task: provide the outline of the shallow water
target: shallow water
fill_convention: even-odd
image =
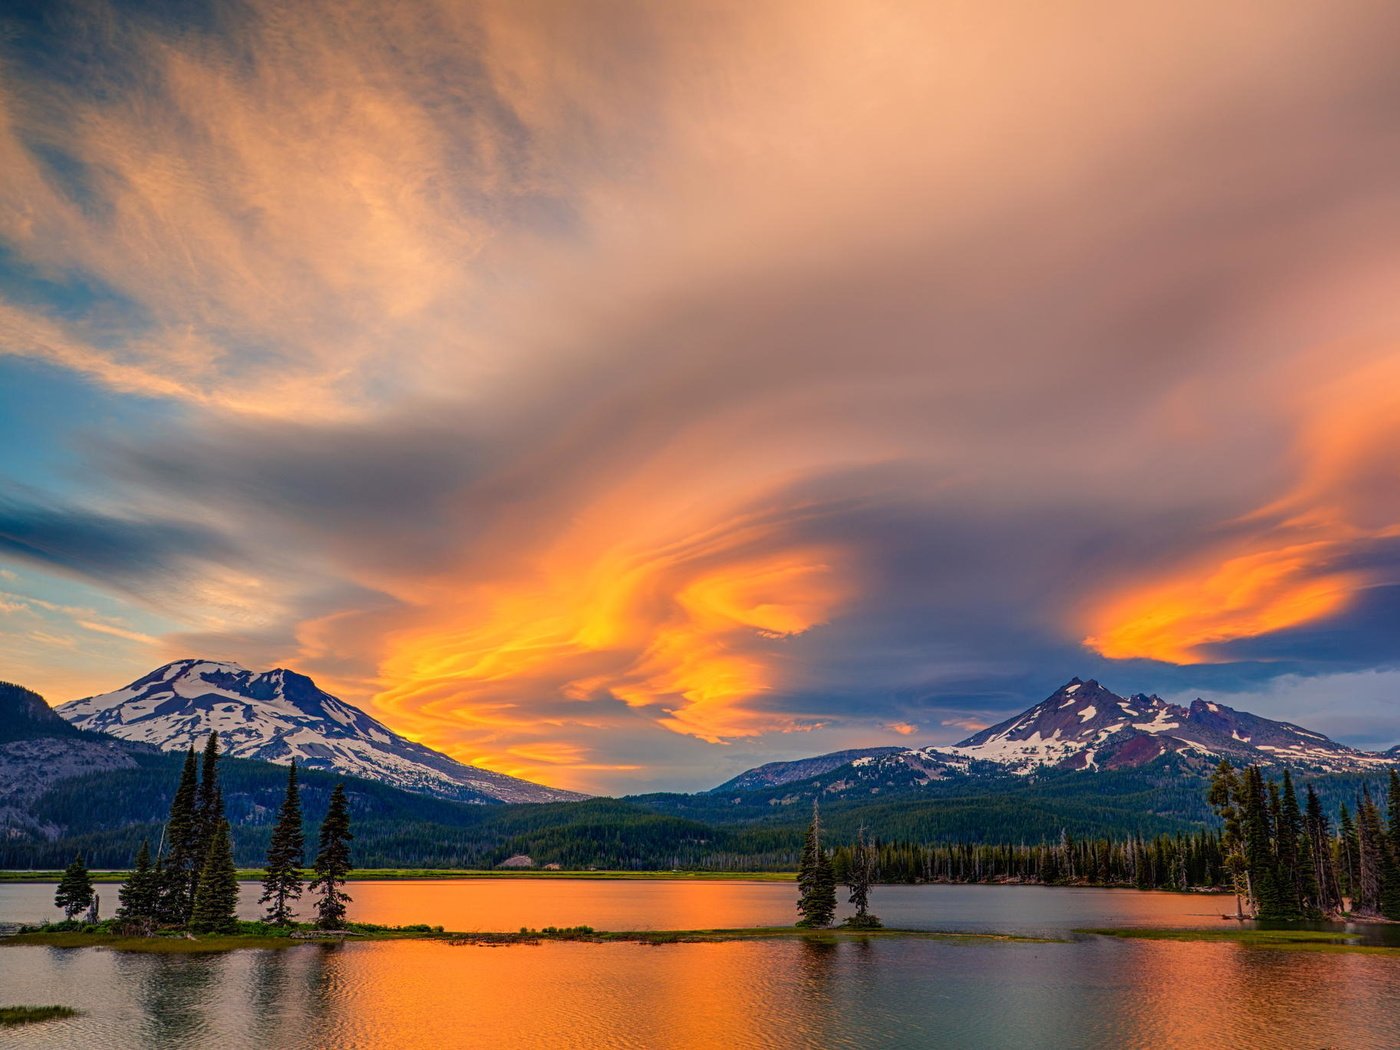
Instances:
[[[1391,1048],[1400,1046],[1400,959],[1274,951],[1233,945],[1084,938],[1055,944],[882,940],[824,945],[790,942],[671,945],[571,944],[485,948],[422,942],[387,942],[192,956],[149,956],[90,950],[15,948],[0,951],[0,999],[10,1002],[58,1002],[84,1009],[81,1017],[0,1035],[0,1045],[47,1047],[407,1048],[432,1047],[1023,1047],[1306,1047]],[[587,923],[600,928],[691,928],[790,922],[793,887],[782,883],[475,881],[355,884],[355,916],[370,921],[427,921],[465,930]],[[1062,934],[1076,926],[1218,924],[1223,898],[1020,887],[879,887],[873,900],[888,923],[926,928]],[[52,887],[0,886],[0,921],[36,916],[16,914],[51,899]]]

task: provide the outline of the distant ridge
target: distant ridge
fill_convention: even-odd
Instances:
[[[1355,749],[1294,724],[1269,719],[1198,698],[1188,706],[1172,704],[1155,695],[1120,696],[1094,681],[1075,677],[1028,710],[954,744],[914,748],[887,747],[841,752],[756,767],[711,790],[715,792],[740,792],[780,786],[817,777],[827,778],[833,792],[859,791],[862,784],[897,783],[913,786],[960,777],[1023,776],[1046,770],[1096,771],[1141,768],[1168,755],[1178,755],[1190,765],[1205,769],[1226,757],[1233,762],[1287,767],[1312,774],[1351,773],[1388,768],[1400,760],[1400,745],[1383,753]]]
[[[163,750],[183,750],[217,729],[231,756],[283,763],[295,760],[309,768],[333,770],[438,797],[477,802],[552,802],[587,798],[579,793],[552,788],[469,765],[399,735],[359,709],[319,689],[309,677],[284,668],[256,673],[233,663],[188,659],[166,664],[119,690],[64,703],[56,712],[75,726],[128,740],[149,743]]]

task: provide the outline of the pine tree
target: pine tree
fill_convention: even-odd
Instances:
[[[195,807],[195,818],[198,831],[198,854],[202,860],[217,832],[218,826],[225,818],[223,798],[219,777],[219,738],[216,731],[211,731],[207,739],[202,758],[201,772]]]
[[[331,930],[344,928],[347,904],[352,899],[342,888],[351,869],[348,843],[354,838],[350,831],[348,807],[343,784],[338,784],[331,794],[328,809],[320,830],[314,877],[310,884],[311,891],[321,893],[316,905],[318,927]]]
[[[151,925],[157,920],[160,908],[159,870],[152,865],[148,840],[143,840],[136,857],[134,869],[120,888],[117,918],[129,924]]]
[[[1250,766],[1245,769],[1241,784],[1241,815],[1247,883],[1257,919],[1275,919],[1287,914],[1278,886],[1276,857],[1273,850],[1272,801],[1278,791],[1268,792],[1258,766]]]
[[[277,824],[273,831],[267,857],[266,870],[260,902],[268,905],[266,916],[268,921],[280,925],[288,925],[292,920],[291,903],[301,897],[303,890],[301,871],[304,861],[304,840],[301,809],[296,766],[294,761],[289,770],[287,787]]]
[[[1314,879],[1318,894],[1317,901],[1318,907],[1324,916],[1335,916],[1342,911],[1342,895],[1332,855],[1332,836],[1329,822],[1322,808],[1320,800],[1310,783],[1306,789],[1305,823],[1313,863]]]
[[[191,930],[208,933],[229,931],[235,928],[237,920],[238,886],[229,826],[227,820],[222,820],[214,830],[200,875],[189,924]]]
[[[56,907],[62,910],[67,920],[72,921],[79,913],[92,907],[94,899],[94,892],[89,873],[79,853],[66,869],[56,890],[54,901]]]
[[[863,824],[859,829],[856,843],[852,850],[847,876],[847,884],[850,890],[849,903],[855,906],[855,915],[844,923],[850,927],[870,929],[879,928],[883,925],[877,917],[869,913],[869,899],[870,887],[876,876],[877,851],[867,838],[865,828]]]
[[[196,810],[198,792],[197,757],[192,744],[188,750],[178,786],[173,799],[165,833],[169,853],[157,859],[161,869],[161,891],[160,920],[172,924],[183,924],[189,921],[195,886],[204,858],[200,848],[201,837]]]
[[[1316,904],[1317,890],[1313,876],[1312,863],[1302,815],[1290,771],[1286,767],[1283,772],[1279,812],[1276,828],[1276,844],[1282,908],[1287,918],[1314,917],[1318,912]]]
[[[814,800],[812,820],[807,833],[798,876],[799,900],[797,906],[801,918],[796,925],[803,927],[827,927],[833,922],[836,907],[834,874],[827,856],[820,843],[820,817],[818,804]]]
[[[1354,898],[1356,894],[1360,868],[1358,832],[1347,805],[1343,803],[1340,808],[1339,822],[1340,850],[1339,879],[1343,882],[1342,891],[1344,896]]]
[[[1385,838],[1377,808],[1369,793],[1369,788],[1363,784],[1362,796],[1358,803],[1356,820],[1358,864],[1356,884],[1352,902],[1352,912],[1361,915],[1379,915],[1381,894],[1385,868]]]
[[[1381,883],[1379,909],[1384,918],[1400,921],[1400,775],[1393,767],[1389,773],[1388,797],[1387,802],[1388,811],[1387,830],[1381,848]]]
[[[1224,853],[1224,864],[1236,902],[1236,918],[1244,918],[1243,900],[1247,895],[1246,868],[1239,803],[1240,785],[1233,768],[1226,759],[1222,759],[1212,779],[1208,800],[1223,822],[1221,845]]]

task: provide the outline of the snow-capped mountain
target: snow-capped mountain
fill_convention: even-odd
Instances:
[[[232,663],[182,659],[159,668],[119,690],[66,703],[56,711],[75,726],[171,750],[185,750],[192,742],[198,746],[211,730],[218,731],[229,755],[284,764],[294,760],[310,768],[332,770],[443,798],[483,802],[553,802],[587,797],[467,765],[399,735],[355,707],[319,689],[311,679],[286,668],[257,673]]]
[[[943,752],[994,762],[1023,773],[1045,765],[1071,769],[1136,767],[1169,752],[1192,753],[1217,761],[1222,757],[1241,762],[1287,766],[1318,773],[1353,771],[1390,764],[1386,755],[1357,750],[1290,723],[1272,720],[1198,698],[1187,707],[1170,703],[1155,695],[1119,696],[1092,680],[1073,679],[1045,700],[1019,715],[978,733]]]
[[[836,753],[790,762],[772,763],[747,772],[716,788],[714,792],[741,792],[781,786],[817,777],[823,778],[823,791],[841,794],[870,785],[869,791],[919,786],[960,776],[1028,774],[1047,769],[1076,770],[1132,769],[1144,766],[1168,754],[1180,755],[1190,764],[1206,770],[1224,757],[1237,764],[1285,765],[1310,774],[1357,772],[1387,767],[1400,761],[1400,746],[1382,754],[1358,750],[1296,725],[1269,719],[1198,698],[1188,706],[1172,704],[1155,695],[1119,696],[1092,680],[1073,679],[1041,702],[1018,715],[954,744],[907,749],[885,747]]]

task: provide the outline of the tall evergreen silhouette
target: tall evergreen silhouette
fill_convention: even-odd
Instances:
[[[1379,905],[1380,913],[1386,918],[1400,921],[1400,775],[1392,766],[1389,776],[1387,806],[1388,814],[1386,840],[1381,852],[1381,881]]]
[[[1283,773],[1279,817],[1275,832],[1276,840],[1276,856],[1280,882],[1282,918],[1315,918],[1321,913],[1317,903],[1318,890],[1316,884],[1310,845],[1290,772],[1286,767]]]
[[[220,744],[217,732],[211,731],[207,739],[202,758],[200,778],[196,802],[196,821],[199,838],[199,854],[202,860],[217,832],[218,826],[225,818],[224,804],[219,774]]]
[[[853,848],[847,871],[847,882],[850,892],[848,900],[855,908],[855,915],[846,921],[847,925],[858,928],[878,928],[883,925],[877,917],[869,913],[869,896],[871,886],[877,874],[878,853],[873,844],[868,840],[865,827],[861,825],[858,831],[857,840]]]
[[[1371,796],[1367,785],[1363,785],[1361,798],[1358,802],[1356,819],[1358,866],[1356,884],[1353,891],[1352,912],[1362,915],[1376,915],[1380,913],[1381,896],[1386,870],[1387,842],[1377,807]]]
[[[82,857],[79,853],[65,870],[56,890],[54,900],[55,906],[62,910],[66,919],[71,921],[81,912],[91,908],[94,898],[94,892],[89,873]]]
[[[284,926],[292,921],[292,903],[300,898],[303,892],[301,869],[304,863],[304,835],[296,765],[294,761],[289,770],[287,786],[278,821],[272,834],[266,861],[266,868],[260,902],[267,905],[266,918],[270,922]]]
[[[212,834],[195,893],[189,927],[196,932],[226,932],[235,928],[237,920],[238,887],[229,824],[221,819]]]
[[[1347,805],[1343,802],[1340,807],[1339,822],[1340,844],[1338,876],[1343,896],[1356,897],[1360,869],[1358,832]]]
[[[796,925],[803,927],[827,927],[833,922],[836,907],[834,871],[821,843],[821,831],[819,805],[814,801],[812,819],[807,832],[797,880],[799,892],[797,908],[801,917]]]
[[[149,841],[143,840],[136,856],[133,870],[118,891],[119,903],[117,918],[129,924],[139,924],[148,926],[158,920],[160,909],[160,871],[152,864]]]
[[[166,850],[159,862],[162,869],[160,919],[168,923],[182,924],[188,921],[193,902],[194,890],[207,848],[201,849],[202,837],[197,812],[198,790],[198,764],[195,750],[192,743],[187,752],[180,779],[172,803],[165,831]]]
[[[1244,918],[1244,899],[1249,896],[1241,816],[1239,803],[1240,785],[1234,769],[1227,760],[1222,759],[1213,776],[1207,799],[1222,820],[1221,848],[1224,856],[1224,863],[1235,898],[1237,918]]]
[[[1280,917],[1285,908],[1280,893],[1273,849],[1272,799],[1278,794],[1267,790],[1261,771],[1256,766],[1249,766],[1244,772],[1241,783],[1241,813],[1248,886],[1253,903],[1256,917],[1270,919]]]
[[[1341,890],[1333,858],[1333,840],[1330,824],[1322,808],[1321,801],[1310,783],[1306,788],[1306,799],[1304,819],[1313,867],[1313,881],[1317,889],[1317,908],[1324,916],[1334,916],[1341,912],[1343,905]]]
[[[315,875],[310,884],[311,891],[320,895],[316,903],[317,926],[327,930],[342,929],[345,924],[347,903],[353,899],[342,890],[351,868],[349,842],[354,838],[350,831],[348,806],[343,784],[337,784],[331,795],[327,812],[320,829],[317,854],[314,867]]]

